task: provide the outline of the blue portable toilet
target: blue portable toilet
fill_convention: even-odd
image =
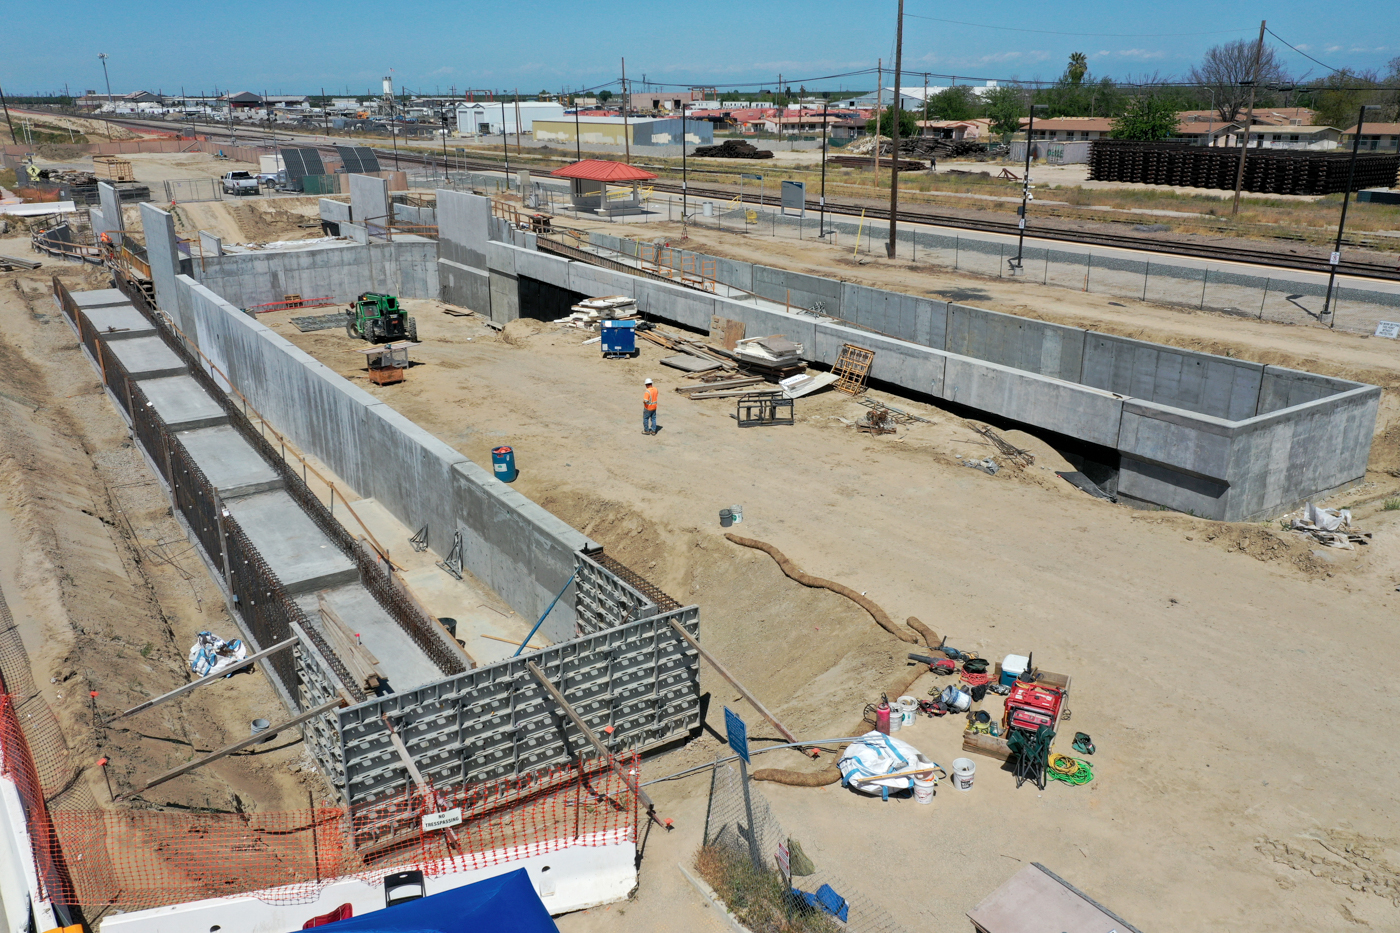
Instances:
[[[513,450],[510,446],[500,446],[492,450],[493,471],[496,478],[507,483],[511,483],[517,478],[518,472],[516,468]]]
[[[638,356],[636,345],[636,320],[602,320],[601,325],[601,338],[602,352],[605,358],[618,358],[626,356]]]

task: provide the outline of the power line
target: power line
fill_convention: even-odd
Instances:
[[[1277,40],[1299,54],[1328,70],[1333,73],[1339,73],[1341,70],[1332,67],[1320,61],[1284,40],[1274,32],[1266,27],[1266,31]]]
[[[1118,34],[1082,33],[1042,30],[1016,27],[996,26],[937,18],[906,12],[905,17],[916,18],[935,22],[995,30],[1063,36],[1092,38],[1151,38],[1184,37],[1236,34],[1245,31],[1246,27],[1234,29],[1186,33]]]

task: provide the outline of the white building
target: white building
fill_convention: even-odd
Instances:
[[[558,120],[564,117],[565,109],[562,104],[555,102],[529,101],[514,102],[506,101],[489,102],[467,102],[457,104],[457,135],[462,136],[500,134],[504,125],[504,131],[509,134],[520,132],[531,133],[535,120]],[[517,128],[517,107],[519,114],[519,128]]]

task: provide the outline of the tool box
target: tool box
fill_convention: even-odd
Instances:
[[[601,343],[603,356],[607,358],[634,357],[638,355],[636,344],[636,320],[601,320]]]

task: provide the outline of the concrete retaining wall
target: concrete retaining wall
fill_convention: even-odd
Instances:
[[[846,342],[876,351],[870,378],[1119,451],[1121,459],[1120,493],[1127,498],[1228,521],[1255,518],[1286,510],[1301,501],[1362,478],[1380,390],[1347,381],[1160,345],[991,311],[728,260],[714,260],[717,280],[751,290],[768,301],[732,299],[576,261],[538,262],[523,248],[493,242],[487,252],[496,300],[511,302],[510,278],[528,268],[533,277],[591,296],[633,294],[646,315],[704,331],[712,314],[744,322],[748,335],[781,334],[803,344],[807,360],[831,367]],[[591,243],[632,257],[638,254],[637,242],[593,233]],[[677,251],[661,254],[663,262],[698,269],[709,257]],[[823,314],[803,313],[816,305]]]
[[[328,296],[347,303],[363,292],[382,292],[405,298],[439,298],[437,243],[427,239],[407,237],[388,242],[377,241],[364,244],[335,243],[320,247],[227,254],[194,265],[194,278],[228,301],[243,308],[281,300],[288,294],[299,294],[307,298]]]
[[[202,285],[182,275],[178,282],[197,325],[192,334],[205,354],[270,422],[306,451],[324,462],[362,496],[378,499],[404,525],[416,529],[427,523],[432,549],[445,555],[457,530],[465,535],[464,564],[525,618],[537,618],[574,572],[574,553],[599,546],[392,409],[321,364]],[[573,599],[566,593],[547,621],[547,634],[558,642],[573,636],[574,625]]]

